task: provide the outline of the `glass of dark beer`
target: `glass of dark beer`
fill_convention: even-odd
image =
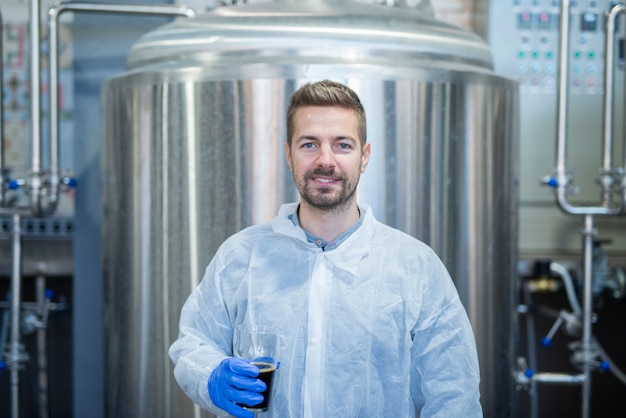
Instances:
[[[269,325],[247,324],[241,324],[236,327],[234,343],[234,355],[258,367],[260,372],[258,378],[262,380],[266,385],[268,389],[261,393],[265,399],[259,404],[251,406],[247,405],[239,405],[254,413],[267,411],[269,407],[273,380],[277,365],[280,329]]]

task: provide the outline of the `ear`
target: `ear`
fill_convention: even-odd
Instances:
[[[291,172],[293,173],[293,165],[291,155],[290,147],[288,142],[285,142],[285,152],[286,160]]]
[[[362,159],[361,164],[361,173],[364,173],[368,164],[371,150],[370,143],[366,143],[363,148],[361,159]]]

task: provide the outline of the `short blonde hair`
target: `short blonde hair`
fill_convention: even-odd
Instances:
[[[365,111],[357,94],[350,88],[340,83],[328,80],[319,81],[319,82],[303,84],[291,97],[287,113],[287,142],[291,145],[292,138],[294,130],[294,119],[297,108],[308,106],[337,106],[352,110],[357,114],[361,147],[365,145],[367,135]]]

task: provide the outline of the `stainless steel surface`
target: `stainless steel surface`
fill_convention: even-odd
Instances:
[[[179,21],[147,34],[133,48],[127,63],[131,69],[141,68],[145,78],[151,72],[159,78],[158,72],[185,67],[191,72],[199,71],[198,63],[210,63],[221,67],[254,64],[260,67],[270,64],[305,65],[314,62],[321,64],[390,65],[455,70],[467,70],[489,72],[492,66],[492,58],[488,46],[474,33],[433,19],[428,15],[412,9],[388,7],[344,1],[283,1],[271,3],[257,3],[244,6],[222,7],[198,16],[191,21]]]
[[[52,239],[28,238],[24,238],[22,244],[22,272],[23,276],[33,276],[37,274],[42,273],[49,277],[71,277],[73,274],[73,246],[71,238]],[[10,241],[0,239],[0,276],[9,277],[12,266],[11,257]]]
[[[63,217],[49,217],[45,218],[27,217],[21,216],[21,266],[22,276],[35,276],[42,274],[49,278],[62,277],[71,277],[73,273],[73,243],[74,225],[73,218]],[[12,269],[12,255],[10,233],[13,229],[12,217],[0,217],[0,276],[9,277]]]
[[[429,243],[443,259],[454,278],[473,325],[481,363],[484,416],[507,417],[514,410],[513,349],[517,227],[517,88],[514,82],[491,74],[489,49],[475,35],[431,19],[417,11],[343,2],[309,2],[284,2],[223,8],[195,18],[170,24],[146,36],[132,49],[129,71],[108,81],[102,89],[105,116],[103,153],[105,324],[108,416],[189,416],[197,412],[175,384],[166,350],[177,335],[180,309],[191,289],[196,286],[216,249],[226,237],[246,226],[271,219],[281,203],[298,198],[284,158],[286,104],[291,93],[305,81],[329,78],[346,83],[360,94],[368,115],[368,139],[372,145],[372,159],[359,187],[359,200],[371,204],[378,218]]]

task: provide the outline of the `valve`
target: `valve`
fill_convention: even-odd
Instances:
[[[563,325],[565,326],[565,330],[568,334],[573,335],[578,335],[580,332],[580,323],[579,318],[574,314],[563,310],[558,313],[560,314],[546,336],[542,338],[541,345],[545,347],[549,347],[550,346],[555,335],[559,328]]]
[[[555,174],[553,175],[548,175],[540,178],[540,183],[553,188],[562,187],[566,188],[566,193],[570,195],[576,195],[580,193],[580,189],[576,186],[572,186],[572,174],[565,174],[561,175]]]
[[[532,381],[533,376],[535,375],[535,371],[527,365],[526,359],[523,357],[518,357],[517,362],[517,369],[514,374],[517,385],[517,390],[528,390]]]
[[[558,187],[558,181],[555,177],[549,176],[544,176],[540,181],[541,183],[550,187],[554,188]]]
[[[610,363],[604,360],[600,362],[599,367],[599,368],[601,372],[606,372],[610,370],[611,368]]]
[[[548,334],[541,339],[541,345],[544,347],[550,347],[552,342],[552,340],[555,334],[562,324],[564,320],[564,317],[560,314],[559,316],[549,331]]]
[[[9,348],[5,353],[5,357],[7,360],[3,361],[4,367],[13,370],[23,370],[25,367],[24,363],[26,363],[29,359],[29,354],[24,350],[24,344],[18,343],[16,348]]]
[[[23,335],[27,335],[31,334],[37,330],[44,327],[44,325],[35,312],[31,311],[25,311],[22,317],[21,331]]]
[[[608,171],[601,169],[599,171],[599,175],[596,181],[604,190],[609,190],[613,187],[616,182],[615,173],[612,171]]]
[[[8,185],[8,189],[12,190],[16,190],[21,186],[19,185],[23,185],[23,182],[18,180],[10,179],[7,184]]]
[[[67,187],[70,188],[76,188],[77,186],[77,181],[75,178],[71,177],[64,177],[61,179],[61,183]]]
[[[43,300],[36,309],[25,310],[22,316],[22,334],[27,335],[32,333],[47,326],[48,317],[50,309],[51,300],[54,295],[54,291],[51,289],[46,289],[44,293],[44,298]]]
[[[624,181],[624,170],[621,168],[616,168],[611,170],[599,169],[598,177],[596,181],[602,188],[602,189],[611,193],[618,193],[622,187],[621,183]]]
[[[610,371],[611,367],[610,361],[601,359],[601,351],[595,343],[585,349],[581,341],[577,341],[569,344],[569,347],[573,352],[570,358],[571,363],[576,367],[582,369],[586,365],[587,365],[602,372]]]

